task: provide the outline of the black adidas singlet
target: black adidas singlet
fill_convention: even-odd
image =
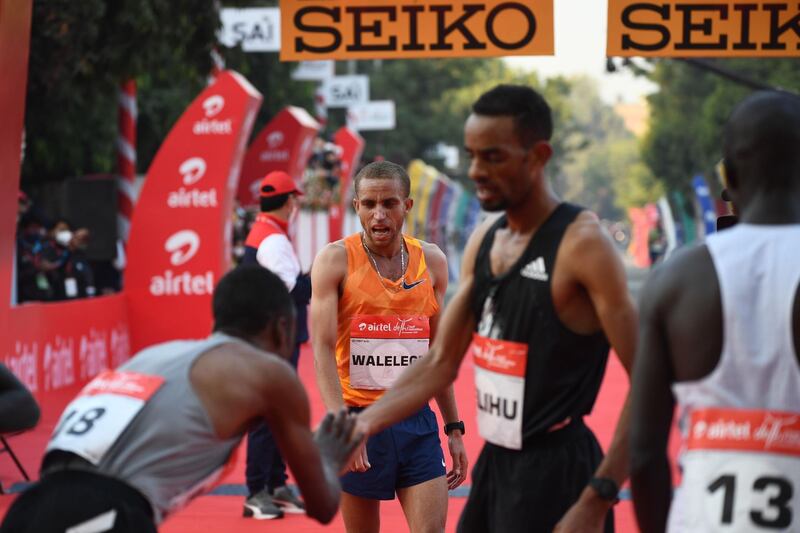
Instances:
[[[517,342],[527,345],[528,351],[524,390],[522,428],[523,445],[569,417],[581,417],[592,410],[603,377],[608,356],[609,344],[603,332],[587,335],[575,334],[558,319],[552,299],[551,284],[558,249],[567,227],[583,209],[577,206],[562,202],[532,237],[528,246],[515,265],[504,274],[495,278],[491,272],[490,253],[496,231],[508,224],[504,215],[487,231],[476,259],[472,306],[479,334],[492,339]],[[478,397],[478,408],[484,410],[496,408],[491,397]]]

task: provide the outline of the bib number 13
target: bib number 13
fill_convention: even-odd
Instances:
[[[753,482],[752,491],[756,493],[763,493],[768,491],[772,495],[767,501],[767,508],[762,510],[756,509],[750,509],[749,516],[752,523],[763,528],[776,529],[784,529],[790,526],[792,522],[792,511],[789,505],[793,496],[794,490],[790,481],[781,477],[764,476],[758,478]],[[733,520],[736,485],[736,477],[731,474],[726,474],[719,477],[707,487],[708,492],[713,494],[722,489],[724,495],[721,520],[721,524],[732,524]]]

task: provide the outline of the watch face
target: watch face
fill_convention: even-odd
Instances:
[[[600,497],[606,500],[616,500],[618,496],[618,491],[615,483],[612,479],[598,478],[594,478],[591,483],[592,487],[597,491]]]

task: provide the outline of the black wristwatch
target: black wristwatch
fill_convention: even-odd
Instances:
[[[445,435],[449,436],[450,432],[457,429],[461,431],[462,437],[465,433],[465,426],[463,421],[456,421],[458,422],[447,423],[444,427],[444,431],[443,429]]]
[[[593,477],[589,482],[589,484],[597,493],[601,499],[614,503],[619,502],[619,488],[617,484],[613,479],[607,478],[601,478]]]

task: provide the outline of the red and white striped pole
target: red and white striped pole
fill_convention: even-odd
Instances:
[[[118,98],[118,129],[117,148],[118,188],[118,229],[120,238],[127,243],[131,218],[137,195],[135,183],[136,173],[136,123],[137,119],[136,86],[135,80],[131,79],[126,81],[121,85]]]
[[[322,130],[326,128],[328,112],[321,83],[317,88],[314,95],[314,108],[317,122],[319,123]]]
[[[207,79],[207,85],[211,85],[215,82],[217,78],[225,69],[225,63],[223,58],[216,48],[213,48],[210,53],[210,55],[212,62],[212,68],[210,73]]]

